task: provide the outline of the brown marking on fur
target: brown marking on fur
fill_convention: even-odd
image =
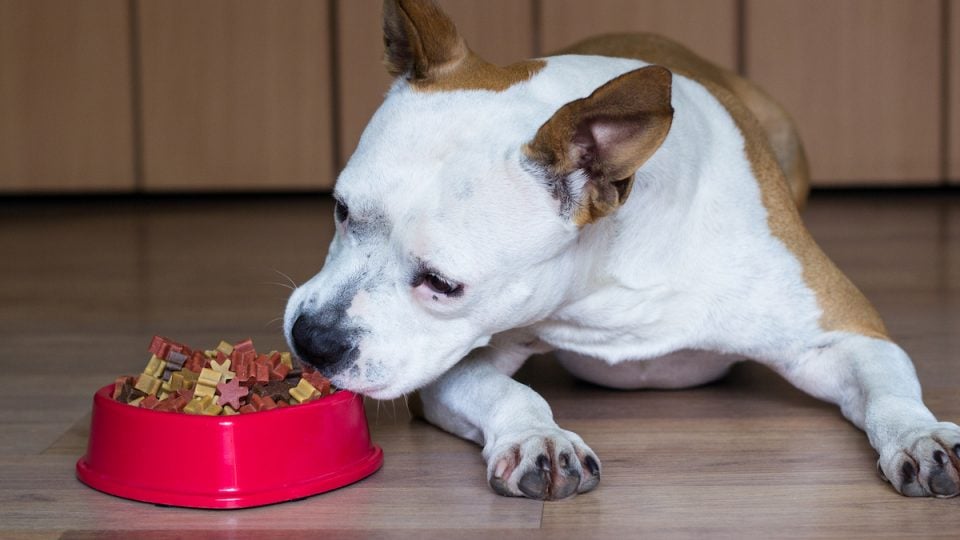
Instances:
[[[785,175],[794,175],[806,185],[806,160],[792,124],[787,124],[791,137],[796,139],[791,163],[785,168],[774,158],[777,154],[769,138],[769,126],[789,121],[785,114],[780,118],[770,112],[779,108],[770,100],[763,105],[764,94],[749,82],[698,57],[686,48],[657,35],[623,34],[599,37],[582,42],[564,50],[558,54],[579,54],[634,58],[663,65],[678,74],[696,80],[715,96],[727,110],[742,133],[745,141],[745,152],[761,190],[762,202],[768,211],[768,224],[773,235],[780,239],[802,264],[804,281],[814,291],[821,310],[820,325],[825,330],[847,331],[871,337],[889,340],[885,327],[877,312],[864,296],[819,248],[803,224]],[[761,109],[761,116],[769,112],[766,129],[753,109]],[[794,189],[794,193],[805,193],[803,186]]]
[[[455,70],[448,73],[442,73],[434,78],[412,82],[412,86],[422,92],[447,92],[461,90],[483,90],[501,92],[517,84],[529,80],[541,70],[546,64],[543,60],[532,60],[515,63],[504,67],[497,66],[487,62],[470,52],[467,59],[460,63]]]
[[[797,205],[802,208],[809,191],[809,178],[805,153],[795,126],[789,115],[775,100],[754,84],[699,57],[678,43],[654,34],[611,34],[587,39],[555,53],[560,54],[579,54],[634,58],[665,66],[672,71],[702,83],[706,81],[724,88],[739,98],[760,124],[773,147],[778,160],[785,172]]]
[[[588,176],[573,221],[581,227],[613,212],[625,202],[632,188],[634,172],[660,147],[668,132],[672,121],[671,92],[672,74],[661,66],[648,66],[619,76],[595,90],[590,96],[567,103],[539,128],[533,140],[524,147],[525,156],[546,168],[552,176],[565,177],[579,170]]]
[[[384,61],[389,73],[396,77],[403,76],[419,91],[429,92],[467,90],[486,90],[499,92],[531,78],[546,65],[541,59],[519,62],[502,68],[485,61],[471,51],[448,16],[430,0],[385,0],[383,11],[383,23],[385,50]]]

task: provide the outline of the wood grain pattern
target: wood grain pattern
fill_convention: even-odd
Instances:
[[[548,0],[540,3],[542,26],[542,50],[546,54],[582,39],[599,33],[645,31],[658,33],[679,41],[701,55],[722,66],[735,70],[737,62],[737,21],[735,0],[714,0],[705,2],[701,0],[595,0],[588,2],[580,0]]]
[[[834,1],[746,0],[746,75],[760,84],[786,107],[796,120],[809,155],[813,179],[817,185],[935,184],[940,182],[941,77],[940,6],[938,0],[858,0]]]
[[[344,164],[353,152],[364,128],[372,115],[382,101],[391,81],[382,62],[383,48],[381,25],[381,0],[351,0],[338,2],[338,19],[339,29],[338,54],[340,66],[338,81],[340,100],[340,163]],[[471,0],[441,0],[437,3],[451,16],[470,47],[482,57],[496,64],[505,65],[533,56],[532,13],[531,0],[489,0],[482,2]]]
[[[948,80],[949,100],[948,107],[949,117],[947,169],[947,174],[950,181],[955,184],[960,185],[960,1],[954,0],[947,0],[949,15],[948,37],[946,54],[948,55]]]
[[[327,1],[297,0],[262,2],[255,0],[140,0],[138,28],[141,36],[143,92],[144,186],[149,190],[246,190],[319,189],[331,186],[333,171],[328,12]]]
[[[901,497],[875,476],[875,455],[864,435],[844,420],[835,407],[810,398],[758,364],[742,364],[721,382],[693,390],[624,392],[608,390],[576,381],[549,356],[534,357],[517,375],[547,399],[561,425],[582,435],[603,460],[604,478],[596,492],[550,504],[496,496],[487,486],[478,447],[408,417],[403,401],[365,403],[373,438],[385,451],[385,468],[354,486],[308,499],[250,510],[213,512],[158,507],[112,497],[87,488],[74,479],[73,465],[85,449],[92,392],[118,375],[142,370],[150,335],[158,333],[199,345],[250,336],[264,348],[283,347],[277,321],[288,294],[278,269],[301,283],[318,271],[334,228],[329,197],[242,198],[223,200],[177,198],[145,201],[88,200],[25,203],[0,200],[0,251],[7,257],[0,267],[0,358],[4,359],[0,388],[0,521],[1,538],[210,538],[299,537],[311,530],[336,538],[484,538],[495,537],[654,538],[884,538],[955,537],[960,525],[960,499],[918,500]],[[876,304],[896,340],[913,356],[929,407],[943,419],[960,420],[960,370],[956,369],[960,322],[960,195],[871,196],[815,193],[804,217],[821,245]],[[314,458],[283,449],[298,460]]]
[[[127,0],[68,2],[54,0],[0,0],[0,192],[131,190],[134,184],[130,47]]]

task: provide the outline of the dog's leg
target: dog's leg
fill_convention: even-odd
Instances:
[[[920,385],[910,358],[893,342],[856,335],[847,334],[832,342],[809,351],[795,361],[771,362],[771,366],[799,388],[819,398],[838,404],[846,417],[866,432],[871,444],[879,453],[878,470],[901,494],[912,496],[929,496],[948,497],[957,495],[960,489],[960,429],[956,424],[938,421],[922,402]]]
[[[560,428],[554,420],[551,409],[545,400],[530,388],[512,379],[512,375],[533,351],[523,346],[506,347],[499,345],[476,350],[435,382],[420,390],[424,415],[428,421],[450,432],[481,444],[487,465],[487,476],[490,486],[500,495],[521,496],[546,500],[559,499],[591,490],[600,482],[600,463],[595,454],[577,434]]]

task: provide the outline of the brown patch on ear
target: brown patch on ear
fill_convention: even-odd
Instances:
[[[445,69],[449,70],[469,55],[467,47],[451,19],[430,0],[385,0],[383,6],[383,25],[385,52],[384,60],[389,73],[394,76],[406,76],[411,82],[431,78],[431,74]]]
[[[564,105],[539,129],[535,137],[524,149],[527,157],[540,164],[555,178],[565,178],[579,171],[587,177],[574,219],[581,227],[613,212],[624,203],[632,188],[634,174],[660,146],[666,137],[672,122],[671,90],[672,74],[665,67],[649,66],[624,74],[604,84],[589,96]]]
[[[384,61],[389,73],[396,77],[404,76],[416,90],[425,91],[485,90],[502,91],[518,83],[529,79],[546,65],[542,60],[523,61],[506,67],[499,67],[483,60],[469,49],[450,18],[430,0],[385,0],[383,8],[383,23],[385,50]]]

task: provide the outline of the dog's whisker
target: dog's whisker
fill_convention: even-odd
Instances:
[[[284,316],[278,316],[265,323],[264,326],[269,326],[274,323],[282,321],[283,317]]]
[[[288,275],[281,271],[277,269],[273,269],[275,272],[279,274],[286,279],[287,279],[292,287],[291,290],[295,289],[299,287],[295,281]]]
[[[262,284],[267,285],[274,285],[282,287],[288,289],[292,291],[296,289],[288,284],[279,282],[272,282],[268,281],[266,282],[261,282]]]

